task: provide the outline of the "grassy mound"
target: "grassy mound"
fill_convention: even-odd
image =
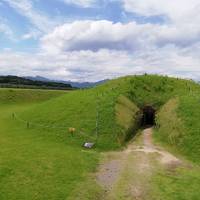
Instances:
[[[74,144],[80,146],[83,142],[88,141],[96,142],[96,148],[103,150],[116,149],[123,145],[132,127],[130,127],[130,121],[134,122],[134,120],[124,120],[120,122],[116,118],[123,118],[124,112],[133,118],[135,117],[135,113],[141,108],[146,105],[151,105],[157,110],[169,100],[175,97],[187,95],[193,91],[200,91],[199,85],[198,85],[191,81],[177,79],[152,75],[145,75],[143,76],[130,76],[110,81],[105,84],[92,89],[75,91],[55,99],[30,107],[26,112],[18,113],[19,116],[30,123],[32,128],[39,131],[42,128],[55,139],[59,138],[64,142],[68,141],[71,145],[72,144],[68,130],[69,127],[74,127],[76,130]],[[119,105],[116,112],[116,105],[118,104],[120,96],[124,96],[132,105],[123,99],[127,108]],[[129,106],[136,110],[131,113],[126,112]]]

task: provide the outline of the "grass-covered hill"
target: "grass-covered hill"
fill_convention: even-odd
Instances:
[[[143,106],[148,105],[152,106],[159,112],[165,104],[172,99],[177,98],[179,102],[178,104],[180,112],[177,111],[178,118],[182,119],[182,125],[186,125],[184,121],[183,122],[185,115],[182,116],[181,111],[183,109],[182,105],[186,99],[198,99],[200,89],[199,85],[191,81],[151,75],[146,75],[142,76],[131,76],[110,81],[103,85],[87,90],[80,90],[72,92],[68,94],[44,103],[30,107],[26,112],[19,113],[20,117],[32,123],[35,129],[40,128],[40,126],[49,127],[50,130],[45,130],[51,133],[51,129],[59,130],[59,138],[65,140],[66,138],[66,134],[68,127],[72,127],[76,128],[76,133],[75,135],[77,144],[80,145],[85,141],[90,140],[95,141],[97,138],[97,148],[103,150],[116,148],[121,146],[127,138],[127,134],[133,129],[137,129],[139,115],[138,112]],[[192,105],[188,103],[183,106],[188,107]],[[189,112],[184,108],[183,112]],[[98,122],[97,130],[96,129],[96,122]],[[194,114],[196,113],[192,112],[188,115]],[[199,112],[197,108],[195,112]],[[167,137],[165,141],[169,141]],[[159,127],[162,128],[162,123]],[[98,134],[96,136],[96,130]],[[178,141],[181,138],[177,138]]]
[[[25,112],[19,113],[20,117],[28,121],[33,124],[33,128],[37,129],[37,123],[39,128],[42,126],[51,128],[54,127],[59,128],[60,135],[63,131],[64,137],[68,127],[74,127],[77,131],[76,137],[79,137],[85,140],[85,136],[96,140],[96,121],[98,121],[98,148],[114,148],[121,145],[124,137],[122,129],[127,129],[133,127],[127,127],[126,117],[127,111],[123,116],[123,109],[126,109],[126,105],[130,107],[128,101],[135,106],[135,110],[130,117],[131,119],[139,109],[146,105],[150,105],[158,110],[171,99],[175,97],[179,98],[181,100],[183,96],[190,97],[197,97],[200,89],[198,84],[191,81],[184,80],[180,80],[173,78],[146,75],[142,76],[131,76],[110,81],[105,84],[92,89],[74,91],[55,99],[32,106]],[[123,127],[123,122],[119,123],[120,112],[125,122]]]
[[[83,199],[97,199],[101,189],[90,178],[89,174],[95,170],[99,160],[100,156],[99,152],[104,151],[122,148],[125,144],[137,131],[140,127],[141,108],[147,105],[153,106],[156,110],[156,125],[155,138],[161,142],[173,146],[173,148],[188,157],[189,159],[199,163],[200,131],[199,123],[200,115],[200,86],[192,81],[153,75],[145,75],[141,76],[129,76],[109,81],[104,84],[91,89],[77,90],[68,92],[60,91],[28,90],[0,89],[0,106],[1,110],[0,121],[0,199],[7,199],[11,200],[18,199],[22,200],[29,199],[49,199],[76,199],[77,191],[83,196]],[[95,142],[95,149],[86,152],[82,147],[83,143],[90,141]],[[69,126],[77,129],[73,135],[68,132]]]

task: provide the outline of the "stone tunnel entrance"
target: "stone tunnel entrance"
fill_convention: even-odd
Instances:
[[[142,113],[141,124],[142,127],[150,127],[154,125],[155,125],[155,113],[156,113],[155,109],[151,106],[144,106],[141,110]]]

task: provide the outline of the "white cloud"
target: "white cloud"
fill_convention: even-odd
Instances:
[[[131,12],[136,13],[143,16],[150,16],[163,15],[165,16],[174,23],[188,23],[195,22],[199,21],[200,17],[200,4],[199,0],[189,0],[191,1],[185,0],[122,0],[125,10]]]
[[[11,33],[11,31],[7,25],[3,23],[0,23],[0,33],[5,33],[3,34],[10,35]]]
[[[163,25],[147,24],[138,24],[134,22],[125,24],[119,23],[115,23],[104,20],[102,21],[77,21],[72,23],[68,23],[58,27],[41,39],[41,46],[40,53],[30,54],[23,54],[8,52],[0,55],[0,73],[2,74],[10,69],[10,73],[17,73],[23,75],[42,75],[51,78],[62,79],[69,80],[67,79],[83,81],[88,80],[92,81],[124,75],[144,72],[183,76],[190,77],[192,73],[194,78],[200,78],[200,72],[199,68],[200,62],[200,43],[197,30],[182,28],[167,24]]]
[[[60,0],[66,3],[67,4],[72,4],[85,8],[89,7],[93,7],[95,5],[96,1],[97,0]]]
[[[54,53],[58,53],[68,51],[90,50],[95,51],[102,49],[125,50],[134,52],[143,49],[143,50],[154,47],[160,47],[171,44],[178,46],[185,47],[192,45],[200,40],[200,26],[191,27],[187,26],[175,26],[171,24],[165,24],[161,25],[155,24],[139,24],[135,22],[131,22],[126,24],[118,23],[114,23],[110,21],[103,20],[99,21],[76,21],[72,23],[68,23],[57,27],[50,33],[41,38],[41,43],[42,49],[48,52]]]
[[[1,19],[0,20],[0,34],[4,34],[7,38],[13,41],[15,41],[15,39],[12,29],[5,23],[7,22]]]
[[[54,27],[48,18],[34,9],[31,1],[25,0],[3,0],[7,2],[21,14],[26,16],[41,32],[46,32],[40,41],[40,51],[32,54],[7,51],[0,53],[0,74],[36,75],[40,75],[58,79],[86,81],[91,81],[114,77],[123,75],[146,72],[173,75],[178,75],[184,77],[191,77],[200,79],[200,11],[199,0],[190,0],[192,1],[180,0],[122,0],[125,10],[131,12],[147,17],[159,15],[163,16],[165,20],[163,24],[155,24],[151,22],[140,24],[133,21],[128,23],[115,23],[111,21],[103,20],[96,21],[94,20],[76,21],[58,26],[52,29],[49,27]],[[83,7],[89,7],[93,5],[94,1],[67,1]],[[21,37],[27,39],[36,37],[33,30]]]
[[[29,54],[6,52],[0,54],[0,74],[34,75],[42,75],[50,78],[80,81],[92,81],[119,76],[131,74],[140,74],[145,72],[163,74],[174,75],[190,77],[192,73],[194,78],[200,78],[200,72],[199,67],[200,59],[200,55],[199,51],[194,53],[192,48],[199,48],[194,46],[184,49],[170,45],[160,48],[155,48],[142,50],[132,53],[126,51],[112,50],[100,50],[96,52],[90,51],[78,51],[61,53],[53,56],[47,53]]]
[[[31,0],[2,0],[7,3],[13,8],[21,15],[27,17],[30,21],[36,28],[42,32],[47,32],[51,30],[56,24],[55,21],[53,21],[48,17],[45,15],[39,12],[38,10],[34,9],[33,4]]]
[[[31,30],[27,33],[23,35],[22,35],[21,39],[24,40],[35,39],[36,40],[40,35],[41,37],[41,35],[40,31],[33,29]]]
[[[164,24],[156,28],[156,33],[154,35],[157,39],[158,44],[162,45],[170,43],[180,46],[184,46],[184,47],[192,45],[198,42],[200,38],[200,0],[189,0],[191,1],[185,0],[123,0],[124,7],[126,11],[132,12],[139,15],[148,17],[153,16],[162,15],[165,20]]]
[[[153,29],[153,26],[149,24],[145,25],[139,25],[134,22],[126,24],[118,23],[114,24],[114,23],[110,21],[103,20],[101,21],[76,21],[72,23],[68,23],[57,27],[53,32],[46,35],[41,39],[43,49],[49,52],[60,52],[64,51],[85,50],[91,50],[96,51],[100,49],[106,49],[125,50],[129,49],[132,50],[141,46],[143,42],[142,39],[143,38],[151,39],[150,37],[148,38],[149,33],[143,31],[145,30],[149,30]]]

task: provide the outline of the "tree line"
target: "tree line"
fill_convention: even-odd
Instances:
[[[69,84],[55,82],[41,81],[33,80],[29,80],[29,79],[16,76],[0,76],[0,87],[3,88],[19,88],[42,89],[56,89],[67,90],[71,90],[74,88]]]

